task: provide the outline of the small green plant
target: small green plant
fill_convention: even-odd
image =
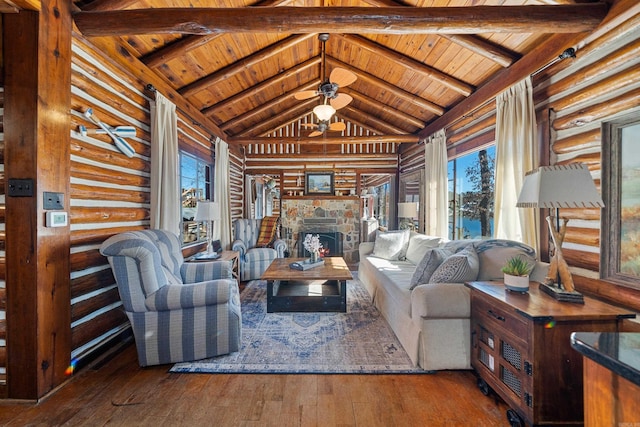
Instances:
[[[506,264],[502,267],[501,271],[506,274],[514,276],[528,276],[533,268],[534,267],[518,256],[515,256],[507,260]]]

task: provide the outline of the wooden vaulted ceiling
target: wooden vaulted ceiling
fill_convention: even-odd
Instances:
[[[301,101],[293,97],[297,91],[317,89],[322,79],[320,32],[331,33],[326,45],[327,76],[335,66],[348,69],[357,75],[357,81],[338,91],[351,95],[354,101],[337,112],[336,119],[349,123],[350,137],[375,136],[381,140],[415,143],[452,110],[462,113],[471,106],[470,97],[485,85],[492,84],[519,61],[535,62],[528,55],[539,55],[540,47],[555,35],[554,49],[560,49],[563,41],[596,27],[606,15],[607,4],[569,0],[244,0],[73,0],[78,11],[74,17],[78,30],[87,37],[119,37],[128,50],[218,126],[229,143],[259,142],[275,136],[303,142],[316,140],[304,137],[309,130],[300,127],[299,123],[316,121],[310,110],[323,101],[320,96]],[[340,141],[344,138],[323,138],[323,142]]]

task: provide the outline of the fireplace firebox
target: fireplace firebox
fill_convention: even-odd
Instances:
[[[298,238],[298,257],[308,257],[311,255],[304,248],[303,242],[307,234],[318,235],[324,252],[322,256],[343,256],[343,240],[341,232],[331,232],[309,231],[300,231]]]

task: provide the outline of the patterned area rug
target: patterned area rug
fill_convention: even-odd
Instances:
[[[241,351],[227,355],[198,361],[175,364],[169,371],[176,373],[339,373],[375,374],[422,373],[428,372],[414,366],[386,321],[371,303],[368,293],[357,279],[347,282],[347,313],[266,313],[266,281],[250,281],[241,294],[243,323]]]

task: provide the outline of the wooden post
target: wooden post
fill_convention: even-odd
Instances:
[[[53,228],[45,226],[44,192],[60,193],[64,197],[60,211],[69,212],[70,134],[71,19],[70,2],[43,0],[40,12],[24,11],[3,16],[4,67],[5,97],[4,116],[6,200],[7,376],[7,398],[37,399],[64,382],[70,362],[70,245],[69,226]],[[14,179],[24,180],[25,185],[13,186],[22,192],[11,191]]]

